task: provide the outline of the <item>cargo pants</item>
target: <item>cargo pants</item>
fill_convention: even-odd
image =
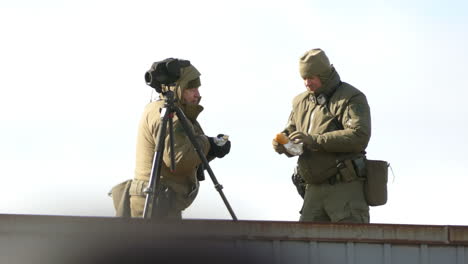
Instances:
[[[357,179],[350,182],[332,182],[328,181],[321,184],[307,184],[305,193],[303,206],[301,212],[300,222],[335,222],[358,223],[369,223],[369,208],[364,195],[364,180]]]

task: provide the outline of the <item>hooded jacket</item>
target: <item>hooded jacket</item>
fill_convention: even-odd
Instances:
[[[295,131],[299,131],[311,136],[314,144],[305,146],[303,154],[298,157],[298,171],[307,183],[315,184],[324,182],[330,177],[338,174],[337,161],[351,158],[364,154],[371,135],[371,123],[370,110],[365,95],[360,91],[351,85],[341,81],[336,69],[332,68],[330,75],[326,82],[315,92],[306,91],[296,96],[293,100],[293,109],[284,133],[289,134]]]
[[[181,185],[193,186],[197,183],[196,174],[197,168],[202,163],[190,140],[185,132],[177,115],[173,115],[173,126],[175,166],[175,171],[170,170],[171,159],[170,154],[170,140],[169,131],[166,130],[165,146],[162,160],[161,173],[161,182],[170,185],[174,183]],[[138,180],[149,181],[151,173],[155,151],[157,150],[157,140],[158,132],[162,124],[161,115],[161,111],[164,107],[164,100],[159,100],[150,103],[146,106],[139,124],[137,139],[135,179]],[[199,105],[188,105],[181,101],[183,90],[192,87],[188,87],[190,82],[198,78],[200,74],[195,67],[189,66],[181,69],[181,77],[177,82],[175,88],[175,99],[179,100],[175,105],[179,106],[187,117],[190,128],[195,136],[205,155],[208,153],[210,146],[208,139],[203,133],[201,126],[196,120],[198,115],[204,108]]]

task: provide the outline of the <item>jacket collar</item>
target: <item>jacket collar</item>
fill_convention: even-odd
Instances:
[[[189,104],[181,104],[180,107],[182,111],[183,111],[185,115],[191,122],[195,122],[198,116],[203,110],[204,109],[203,106],[199,105]]]
[[[321,88],[314,92],[308,92],[312,95],[317,98],[317,103],[322,104],[323,104],[332,96],[336,89],[340,86],[341,82],[340,76],[337,72],[334,67],[332,67],[332,71],[330,74],[330,78],[323,84]]]

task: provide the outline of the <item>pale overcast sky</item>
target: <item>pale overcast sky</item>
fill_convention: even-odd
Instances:
[[[368,149],[368,158],[389,160],[394,174],[390,174],[388,205],[371,208],[371,223],[466,225],[468,221],[466,205],[468,129],[466,124],[468,87],[463,78],[468,63],[467,4],[461,1],[324,1],[182,1],[135,1],[0,0],[0,177],[3,188],[0,194],[0,213],[105,216],[114,215],[112,201],[106,194],[112,186],[133,176],[137,124],[144,107],[151,98],[151,88],[145,84],[143,75],[153,62],[170,57],[189,59],[202,73],[202,104],[205,108],[199,119],[207,135],[230,134],[233,149],[228,156],[211,164],[217,178],[224,187],[224,192],[238,218],[242,220],[266,220],[297,221],[302,200],[289,179],[296,161],[273,153],[270,140],[286,125],[293,97],[305,89],[298,72],[298,57],[311,48],[323,48],[344,80],[366,93],[371,109],[373,130]],[[208,174],[196,201],[184,214],[185,218],[231,219]]]

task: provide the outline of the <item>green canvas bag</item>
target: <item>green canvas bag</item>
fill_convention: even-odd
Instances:
[[[386,204],[387,200],[387,193],[388,171],[389,163],[385,161],[379,160],[366,160],[366,180],[364,186],[364,191],[367,202],[369,206],[378,206]]]

